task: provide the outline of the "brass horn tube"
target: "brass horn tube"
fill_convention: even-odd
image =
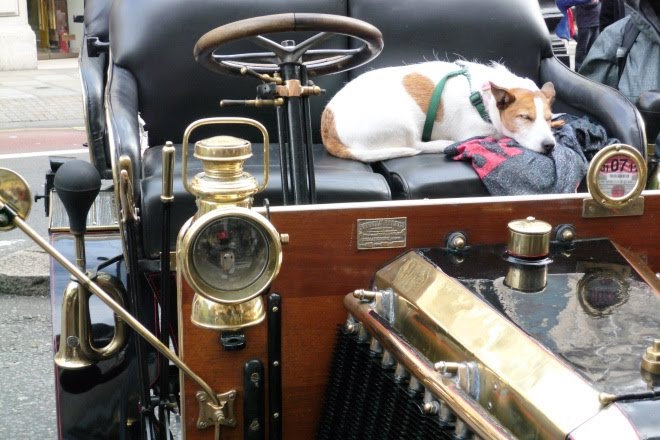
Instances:
[[[54,360],[56,364],[62,368],[71,369],[84,368],[96,362],[110,358],[125,346],[128,336],[125,322],[115,314],[114,316],[115,330],[112,340],[104,346],[96,348],[93,344],[93,339],[89,309],[89,298],[92,292],[86,291],[78,281],[72,280],[65,289],[62,302],[62,316],[59,348]],[[111,297],[121,306],[125,305],[125,291],[118,280],[104,273],[99,273],[95,281],[105,289],[107,294]]]
[[[515,438],[495,419],[482,408],[472,402],[470,397],[457,387],[451,384],[447,384],[430,363],[420,358],[408,344],[380,320],[372,316],[372,307],[367,303],[363,303],[351,293],[344,298],[344,305],[352,316],[364,326],[365,330],[380,342],[385,350],[389,352],[429,390],[443,400],[470,428],[479,438],[491,440],[511,440]]]
[[[199,385],[212,401],[214,405],[221,405],[216,395],[208,384],[195,373],[175,354],[156,337],[134,317],[123,308],[111,297],[104,291],[94,284],[92,280],[38,234],[17,215],[12,220],[16,226],[59,263],[77,279],[81,284],[85,288],[96,295],[117,315],[149,343],[172,362],[185,374],[192,380]],[[0,200],[0,209],[4,207],[5,203]],[[216,425],[216,437],[219,432],[217,423]]]

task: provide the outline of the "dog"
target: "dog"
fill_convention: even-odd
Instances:
[[[321,120],[322,138],[328,152],[338,157],[370,162],[425,153],[442,153],[446,147],[456,142],[477,136],[510,137],[523,147],[541,153],[549,154],[556,145],[551,129],[551,106],[556,95],[552,82],[545,83],[540,89],[532,80],[514,75],[503,65],[496,63],[488,65],[462,61],[456,63],[433,61],[418,64],[378,69],[364,73],[341,89],[329,102],[323,112]],[[434,119],[429,121],[430,139],[423,142],[422,136],[431,97],[438,82],[449,73],[464,70],[464,73],[447,78]],[[472,94],[484,102],[480,113],[470,99]]]

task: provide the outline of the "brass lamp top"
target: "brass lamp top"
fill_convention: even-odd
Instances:
[[[537,220],[533,217],[528,217],[525,219],[515,220],[508,223],[509,234],[508,253],[514,256],[524,258],[536,258],[548,256],[549,252],[550,234],[553,227],[548,223],[543,221]]]
[[[246,140],[231,136],[221,135],[201,140],[195,143],[194,156],[203,161],[228,161],[245,160],[252,156],[251,143]]]
[[[252,196],[259,191],[258,184],[255,178],[243,170],[244,161],[252,156],[252,149],[249,141],[235,137],[222,135],[204,139],[195,143],[194,156],[202,162],[203,172],[195,175],[190,184],[191,192],[199,198],[197,217],[216,208],[226,206],[240,206],[250,208],[252,201]]]

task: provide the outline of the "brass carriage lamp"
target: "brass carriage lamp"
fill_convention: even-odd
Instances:
[[[258,324],[265,319],[265,309],[261,295],[268,287],[279,271],[282,259],[282,237],[265,217],[251,210],[254,195],[266,187],[268,179],[268,135],[264,126],[256,121],[244,118],[210,118],[196,121],[187,128],[183,139],[182,176],[185,188],[196,197],[198,211],[180,230],[177,245],[178,286],[182,289],[185,282],[194,291],[191,320],[196,326],[221,331],[233,331]],[[187,177],[187,156],[188,142],[191,132],[200,126],[214,124],[247,124],[260,130],[264,140],[264,179],[260,186],[255,178],[244,170],[244,162],[252,155],[251,142],[231,136],[216,136],[195,142],[194,156],[202,162],[203,171],[194,176],[189,184]]]

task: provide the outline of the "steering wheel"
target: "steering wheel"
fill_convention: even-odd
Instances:
[[[307,13],[288,13],[256,17],[234,22],[216,28],[203,35],[197,42],[194,48],[195,60],[210,71],[232,75],[240,75],[243,68],[248,68],[260,74],[269,74],[280,70],[280,63],[301,63],[305,65],[309,77],[349,70],[364,64],[376,57],[383,50],[383,40],[381,32],[373,26],[363,21],[348,17],[325,14]],[[269,51],[226,55],[217,52],[221,45],[237,41],[247,39]],[[316,34],[298,44],[280,44],[261,35],[271,33],[301,31],[316,32]],[[359,40],[364,44],[354,49],[312,49],[338,34]]]

